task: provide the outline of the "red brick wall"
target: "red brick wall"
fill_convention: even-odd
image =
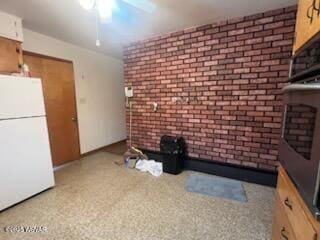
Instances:
[[[165,134],[184,137],[187,144],[189,156],[241,165],[274,170],[278,163],[278,142],[281,124],[282,106],[280,90],[287,80],[289,59],[291,55],[293,42],[296,7],[287,8],[202,26],[195,27],[134,43],[124,47],[124,68],[126,85],[134,87],[132,139],[133,145],[137,147],[152,150],[159,150],[160,137]],[[159,105],[158,111],[154,113],[152,105],[156,101]],[[173,102],[174,98],[183,99],[182,101]],[[127,131],[129,119],[127,113]]]

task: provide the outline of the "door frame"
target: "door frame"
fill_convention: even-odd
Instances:
[[[75,84],[75,79],[74,66],[73,61],[55,57],[45,55],[28,51],[23,50],[22,53],[23,57],[24,55],[43,58],[51,60],[59,61],[68,63],[72,65],[73,75],[73,89],[74,93],[75,111],[77,119],[76,123],[76,128],[77,140],[79,148],[78,155],[78,159],[71,160],[70,162],[72,161],[79,160],[81,157],[81,151],[80,138],[79,123],[79,119],[77,105],[77,96]],[[66,163],[62,163],[61,165],[68,163],[67,161]],[[47,108],[46,111],[47,113]]]

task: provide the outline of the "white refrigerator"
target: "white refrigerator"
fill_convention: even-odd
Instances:
[[[45,190],[54,186],[54,179],[46,118],[43,93],[41,79],[18,77],[0,75],[0,211]]]

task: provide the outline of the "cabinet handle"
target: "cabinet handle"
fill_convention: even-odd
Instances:
[[[317,15],[319,18],[320,12],[320,1],[318,0],[314,0],[313,4],[313,8],[316,12],[317,10]],[[317,5],[319,6],[316,6]]]
[[[310,20],[310,24],[312,24],[313,20],[314,6],[315,3],[314,3],[308,8],[307,12],[307,16]]]
[[[284,202],[284,203],[291,211],[293,208],[293,207],[289,200],[289,198],[287,197]]]
[[[281,234],[281,238],[286,240],[290,240],[289,239],[287,235],[287,233],[285,227],[282,227]]]
[[[313,1],[312,5],[308,8],[307,12],[307,16],[310,20],[310,24],[312,24],[314,16],[314,11],[317,11],[317,15],[319,18],[320,12],[320,1],[318,0],[313,0]]]

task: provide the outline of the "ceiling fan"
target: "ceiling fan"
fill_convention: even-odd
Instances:
[[[105,22],[111,22],[112,16],[113,11],[116,9],[117,5],[117,1],[121,1],[134,7],[149,13],[151,13],[155,10],[156,6],[151,0],[78,0],[80,4],[84,9],[89,11],[91,10],[95,10],[96,12],[96,34],[97,32],[96,46],[100,46],[99,33],[99,17]]]
[[[89,10],[96,10],[101,18],[104,19],[109,19],[112,17],[112,13],[114,9],[115,9],[117,5],[117,1],[121,1],[134,7],[140,9],[149,13],[151,13],[155,10],[156,6],[152,1],[148,0],[78,0],[80,4],[84,9]]]

